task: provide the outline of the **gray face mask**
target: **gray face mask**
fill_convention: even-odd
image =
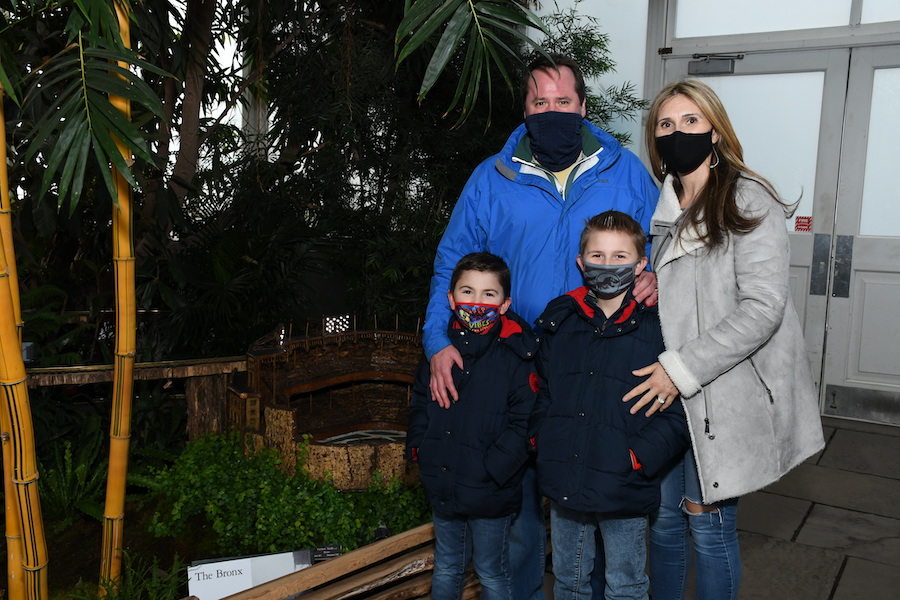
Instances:
[[[612,265],[602,265],[582,261],[584,278],[588,287],[597,298],[604,299],[613,298],[628,290],[635,280],[635,273],[637,262],[628,264]]]

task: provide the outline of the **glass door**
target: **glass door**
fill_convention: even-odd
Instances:
[[[900,234],[900,194],[896,182],[900,120],[896,117],[900,103],[900,45],[857,48],[852,50],[848,83],[832,252],[833,256],[823,371],[824,413],[880,422],[900,424]]]

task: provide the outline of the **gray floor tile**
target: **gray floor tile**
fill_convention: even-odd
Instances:
[[[787,475],[780,481],[766,488],[768,492],[837,507],[893,518],[900,518],[900,481],[871,475],[855,473],[834,468],[815,465],[802,464]]]
[[[833,600],[896,600],[900,595],[900,571],[896,567],[854,558],[849,558],[836,588]]]
[[[826,506],[816,505],[805,522],[796,541],[803,544],[835,550],[847,555],[883,563],[900,566],[900,520],[893,519]]]
[[[740,600],[828,600],[844,559],[842,555],[836,552],[770,538],[756,534],[740,532],[742,559],[742,580],[739,596]]]
[[[891,478],[900,480],[900,463],[897,459],[900,455],[900,437],[844,430],[837,430],[817,464],[821,466],[832,467],[845,470]]]
[[[757,492],[741,498],[739,503],[738,518],[738,530],[761,534],[787,541],[792,540],[809,512],[812,505],[809,501],[777,495],[765,492]]]
[[[900,437],[900,426],[881,423],[872,423],[861,421],[857,421],[827,416],[822,416],[823,427],[832,427],[841,430],[846,430]]]

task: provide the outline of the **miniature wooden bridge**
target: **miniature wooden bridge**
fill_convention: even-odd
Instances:
[[[397,477],[406,482],[415,479],[404,458],[408,406],[415,369],[422,357],[421,335],[404,332],[373,330],[344,332],[294,339],[276,337],[267,344],[259,344],[248,353],[246,376],[236,375],[228,391],[228,425],[238,429],[255,444],[279,450],[288,471],[295,469],[298,446],[308,440],[306,469],[313,478],[324,478],[329,473],[336,487],[346,490],[367,488],[376,470],[386,480]]]

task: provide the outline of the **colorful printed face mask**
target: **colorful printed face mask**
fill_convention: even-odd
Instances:
[[[603,265],[587,262],[582,260],[584,277],[588,287],[597,298],[604,299],[613,298],[626,291],[634,282],[636,277],[635,273],[637,262],[628,264],[610,265]]]
[[[500,305],[481,304],[473,303],[456,303],[456,315],[460,322],[470,331],[474,333],[483,334],[490,330],[494,323],[499,319],[500,313],[499,314]]]

